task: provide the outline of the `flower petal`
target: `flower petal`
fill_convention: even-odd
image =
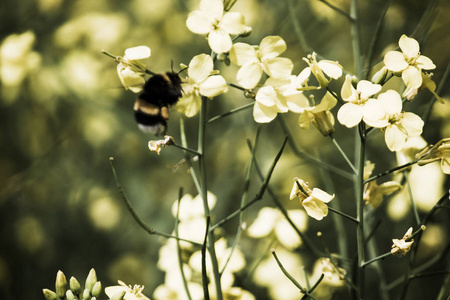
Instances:
[[[274,228],[277,220],[280,216],[279,212],[275,209],[270,207],[264,207],[259,211],[255,220],[249,227],[247,230],[247,233],[250,237],[259,238],[267,236]]]
[[[236,12],[229,12],[224,15],[221,21],[219,26],[224,29],[227,33],[232,34],[240,34],[245,31],[245,20],[244,16],[240,13]]]
[[[286,96],[285,96],[287,104],[289,110],[296,113],[300,113],[304,111],[307,106],[308,108],[308,100],[304,94],[303,93],[299,93],[297,94],[293,94]]]
[[[413,113],[409,112],[404,112],[402,118],[402,125],[408,133],[408,137],[411,136],[417,136],[421,135],[423,129],[424,123],[424,122],[420,117]]]
[[[311,120],[314,116],[310,111],[306,110],[304,110],[300,115],[298,119],[299,126],[303,129],[309,129]]]
[[[345,103],[339,110],[337,116],[339,122],[349,128],[356,126],[361,120],[363,115],[362,110],[362,108],[358,105],[351,103]]]
[[[401,150],[404,146],[405,145],[406,137],[405,133],[400,130],[396,125],[392,125],[385,128],[385,140],[386,144],[390,151],[397,151]]]
[[[202,11],[196,11],[190,12],[186,21],[186,25],[189,30],[194,33],[199,34],[205,35],[205,34],[209,33],[213,24],[214,20],[211,16]]]
[[[422,55],[417,58],[416,63],[417,67],[421,69],[428,70],[435,69],[436,67],[436,66],[432,61],[431,59],[425,56]]]
[[[389,125],[389,116],[387,115],[382,103],[378,100],[374,99],[369,99],[365,104],[362,109],[363,116],[363,120],[367,125],[378,128],[383,128]]]
[[[270,122],[277,116],[277,112],[272,107],[268,107],[256,101],[254,105],[253,116],[256,122],[261,123],[266,123]]]
[[[219,27],[214,30],[211,30],[208,36],[208,41],[209,45],[213,51],[217,53],[221,53],[228,52],[232,46],[232,42],[231,38],[227,32],[223,29]]]
[[[126,59],[131,60],[138,60],[145,59],[151,56],[151,50],[149,47],[145,46],[139,46],[135,47],[129,48],[125,50],[125,55]]]
[[[259,89],[256,95],[256,101],[266,106],[275,106],[277,101],[277,96],[276,92],[272,86],[263,86],[263,87]]]
[[[402,71],[402,78],[407,88],[412,89],[418,89],[422,84],[422,77],[420,69],[414,66],[409,66],[409,67]]]
[[[387,69],[392,71],[395,72],[399,72],[407,68],[408,64],[405,60],[403,53],[396,51],[390,51],[385,54],[384,59],[384,63]]]
[[[327,60],[322,60],[318,62],[318,64],[319,68],[327,75],[332,78],[335,79],[340,78],[338,77],[342,76],[342,66],[340,66],[338,62]]]
[[[189,64],[188,73],[189,76],[194,82],[199,83],[206,79],[211,73],[213,70],[213,63],[212,59],[209,55],[205,54],[201,54],[194,56]]]
[[[341,89],[341,96],[344,101],[347,101],[356,100],[355,96],[356,92],[355,88],[353,87],[351,77],[348,75],[347,75]]]
[[[360,91],[360,96],[361,100],[365,100],[369,99],[369,97],[377,93],[381,90],[382,86],[378,84],[374,84],[371,82],[366,80],[362,80],[360,81],[359,81],[356,88],[359,93]]]
[[[412,58],[416,56],[419,52],[420,48],[419,44],[415,39],[407,37],[407,36],[403,34],[400,39],[399,42],[399,46],[403,53],[407,58]]]
[[[200,10],[211,17],[211,18],[219,20],[222,18],[223,14],[223,1],[221,0],[201,0],[200,5]]]
[[[288,78],[291,74],[293,68],[293,64],[291,60],[287,58],[276,57],[268,60],[264,62],[264,70],[266,74],[272,77],[277,79],[281,79]]]
[[[308,215],[315,219],[320,221],[321,220],[328,214],[328,206],[323,202],[315,199],[311,197],[308,197],[307,199],[302,202],[302,204],[306,211]]]
[[[261,52],[263,59],[268,59],[273,58],[278,56],[285,51],[287,47],[285,41],[279,36],[266,36],[261,42],[259,47],[259,51]]]
[[[244,43],[235,43],[232,47],[229,52],[229,57],[231,62],[239,66],[242,66],[246,64],[259,62],[257,55],[257,53],[254,47],[248,44]]]
[[[214,97],[220,94],[226,93],[228,91],[228,87],[224,78],[220,75],[214,75],[209,77],[204,81],[200,84],[200,94],[210,98]]]
[[[194,93],[189,93],[191,94],[187,94],[183,95],[177,103],[176,107],[178,111],[184,114],[188,117],[191,117],[197,114],[201,107],[201,98],[198,94]]]
[[[400,95],[394,90],[388,90],[378,96],[378,100],[383,107],[385,112],[390,116],[392,116],[401,112],[402,108],[402,101]]]
[[[335,195],[331,195],[326,192],[322,190],[317,188],[313,188],[312,192],[310,196],[325,203],[327,203],[334,199]]]
[[[247,89],[251,89],[255,87],[259,82],[261,78],[262,74],[262,67],[258,64],[254,63],[250,63],[241,67],[237,73],[237,80],[239,84],[243,87]]]

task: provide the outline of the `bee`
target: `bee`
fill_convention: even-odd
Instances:
[[[155,135],[164,135],[167,130],[167,120],[169,120],[169,107],[177,103],[182,94],[181,80],[179,73],[171,72],[156,74],[149,78],[145,83],[143,87],[143,92],[138,97],[134,105],[134,115],[139,128],[143,131],[151,133]]]

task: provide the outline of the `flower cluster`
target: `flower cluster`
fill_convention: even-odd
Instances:
[[[405,234],[402,239],[392,239],[393,243],[391,251],[392,256],[393,255],[400,256],[404,256],[410,250],[414,240],[410,238],[412,233],[413,228],[411,227],[410,227]]]
[[[100,281],[97,280],[97,276],[95,270],[92,268],[86,278],[84,290],[81,286],[79,282],[76,278],[72,276],[68,283],[65,275],[62,271],[58,271],[57,274],[55,284],[55,292],[48,289],[43,289],[43,293],[46,300],[56,300],[63,299],[72,300],[79,299],[94,300],[98,298],[102,291],[102,287]]]

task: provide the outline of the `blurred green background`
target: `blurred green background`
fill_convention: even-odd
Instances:
[[[198,1],[168,0],[93,1],[89,0],[2,0],[0,7],[0,127],[0,299],[43,299],[41,288],[54,288],[54,279],[59,269],[82,281],[93,266],[104,287],[113,284],[119,279],[131,284],[145,284],[147,296],[162,282],[164,274],[156,268],[159,247],[163,240],[155,236],[150,237],[135,223],[123,204],[115,185],[108,158],[113,156],[122,185],[141,216],[149,225],[163,232],[171,232],[175,223],[169,210],[181,186],[186,193],[197,194],[185,166],[180,166],[174,173],[173,168],[184,156],[177,148],[167,148],[159,156],[147,150],[147,142],[151,138],[138,130],[131,112],[135,94],[123,90],[116,73],[116,62],[100,53],[102,49],[120,56],[126,48],[144,44],[151,48],[150,69],[155,72],[169,71],[173,60],[175,71],[181,63],[187,64],[194,55],[210,51],[203,37],[190,33],[185,25],[187,14],[198,7]],[[294,60],[294,75],[307,66],[301,59],[306,55],[293,28],[296,21],[300,23],[309,46],[326,58],[339,61],[348,71],[354,72],[349,20],[316,0],[289,1],[269,0],[239,0],[232,10],[242,12],[254,33],[243,41],[256,45],[266,35],[281,35],[287,43],[289,49],[282,55]],[[250,109],[220,120],[210,126],[207,133],[209,188],[219,199],[215,211],[218,220],[238,207],[249,156],[245,138],[254,139],[256,126]],[[379,61],[386,50],[395,49],[401,34],[413,35],[421,44],[421,51],[438,65],[433,78],[438,84],[450,60],[449,1],[440,1],[429,19],[423,20],[429,1],[403,0],[393,2],[388,11],[374,55],[374,62]],[[321,173],[302,162],[288,148],[274,174],[271,185],[279,198],[287,200],[293,176],[306,177],[313,184],[324,187]],[[296,116],[288,114],[285,118],[305,150],[343,168],[347,168],[329,141],[313,130],[301,131],[296,125]],[[431,144],[450,135],[448,98],[450,94],[449,81],[440,93],[448,102],[434,109],[423,135]],[[374,28],[388,0],[359,1],[362,48],[365,55],[373,35]],[[263,125],[258,157],[265,171],[282,143],[284,136],[277,121]],[[207,113],[211,117],[249,102],[239,92],[231,91],[226,95],[213,99]],[[394,165],[394,154],[389,154],[379,134],[368,153],[369,158],[377,163],[377,171]],[[402,223],[382,223],[388,248],[392,231],[400,237],[410,225],[411,216],[407,212],[398,218]],[[408,107],[422,116],[432,95],[425,92]],[[341,125],[337,125],[336,136],[346,150],[352,151],[352,139]],[[186,120],[189,144],[196,147],[197,117]],[[173,108],[168,133],[179,141],[179,115]],[[448,220],[437,218],[437,227],[446,229],[437,251],[448,242]],[[311,237],[318,230],[329,231],[331,220],[310,224]],[[235,82],[236,67],[222,66],[218,67],[229,82]],[[252,222],[259,207],[273,204],[265,199],[248,212],[248,223]],[[345,11],[349,10],[349,0],[330,1]],[[224,228],[232,234],[237,224],[232,222]],[[260,182],[255,179],[250,191],[256,193]],[[353,204],[344,202],[343,208],[351,213]],[[262,291],[258,299],[267,298]],[[350,190],[352,183],[344,181]],[[381,151],[387,155],[376,155]]]

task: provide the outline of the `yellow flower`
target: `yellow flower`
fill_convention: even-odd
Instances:
[[[200,9],[192,12],[188,16],[186,23],[189,30],[196,34],[207,35],[209,45],[214,52],[219,53],[228,52],[232,46],[232,42],[230,34],[238,35],[246,31],[244,16],[240,13],[236,12],[229,12],[224,14],[224,6],[222,0],[201,0],[200,5]]]
[[[294,178],[294,185],[291,191],[290,200],[294,200],[292,199],[297,198],[301,201],[300,202],[305,209],[307,214],[317,220],[321,220],[328,215],[328,206],[325,204],[329,202],[335,197],[335,194],[331,195],[317,188],[309,189],[308,183],[298,178]]]
[[[410,227],[403,237],[402,239],[393,239],[393,244],[391,248],[391,254],[395,255],[396,256],[404,256],[410,250],[412,245],[414,241],[413,239],[409,239],[412,233],[412,227]]]
[[[364,122],[369,125],[374,127],[381,128],[385,131],[385,141],[388,147],[392,151],[400,151],[404,146],[408,137],[418,136],[422,133],[422,129],[424,124],[423,120],[418,116],[413,113],[407,112],[402,112],[402,101],[400,96],[395,90],[389,90],[379,95],[378,100],[371,99],[366,103],[363,109],[364,118]]]
[[[276,117],[278,113],[285,113],[289,111],[300,112],[307,106],[308,100],[302,93],[295,88],[298,85],[297,76],[292,75],[289,79],[277,79],[271,78],[267,79],[264,86],[257,91],[255,99],[256,101],[254,105],[253,115],[256,122],[261,123],[267,123],[272,121]]]
[[[228,91],[228,87],[224,78],[220,75],[214,75],[218,72],[212,69],[214,67],[212,58],[206,54],[201,54],[192,58],[192,59],[187,70],[188,78],[183,79],[182,87],[183,95],[178,102],[176,107],[178,111],[183,113],[188,117],[192,117],[200,110],[201,104],[201,97],[202,95],[206,97],[211,98]]]
[[[309,65],[310,70],[316,78],[322,88],[326,88],[331,80],[326,77],[325,74],[329,77],[335,79],[339,78],[342,74],[342,66],[338,62],[327,60],[322,60],[317,63],[316,57],[316,53],[313,53],[302,59]]]
[[[147,67],[141,60],[148,58],[151,54],[150,48],[146,46],[137,46],[125,50],[125,55],[122,57],[117,57],[118,63],[117,68],[118,75],[125,89],[129,90],[135,93],[139,93],[142,89],[145,83],[144,75]]]
[[[339,122],[349,128],[353,127],[360,123],[361,120],[366,117],[365,112],[371,112],[369,111],[364,111],[364,106],[371,96],[377,93],[381,90],[381,85],[375,84],[369,81],[363,80],[359,81],[355,90],[354,86],[353,88],[351,77],[347,75],[344,83],[341,90],[341,96],[343,100],[347,102],[339,109],[337,116]]]
[[[301,128],[305,129],[309,129],[310,122],[318,129],[323,136],[327,136],[335,132],[334,125],[334,119],[333,114],[329,111],[336,105],[337,101],[328,91],[319,104],[315,106],[310,107],[306,107],[300,114],[298,122]]]
[[[419,44],[415,39],[407,37],[406,35],[402,35],[399,41],[399,46],[402,52],[396,51],[391,51],[387,52],[384,58],[384,63],[388,69],[395,73],[400,73],[404,82],[408,89],[418,89],[422,84],[422,78],[421,71],[435,69],[436,67],[432,61],[432,60],[427,57],[420,54],[420,48]]]
[[[405,96],[408,101],[412,101],[417,94],[421,91],[425,89],[428,89],[435,97],[439,103],[443,104],[444,100],[435,92],[436,88],[436,84],[431,78],[433,74],[432,73],[428,74],[423,72],[421,74],[422,78],[422,82],[421,86],[417,88],[407,87],[402,95],[404,98]]]
[[[230,50],[229,56],[232,63],[241,67],[237,73],[237,80],[240,85],[247,89],[252,89],[258,84],[264,71],[269,76],[276,79],[284,79],[290,77],[293,67],[293,63],[289,58],[277,57],[286,50],[286,43],[280,36],[266,36],[261,42],[259,46],[253,46],[243,43],[236,43]]]
[[[450,174],[450,138],[445,138],[440,141],[435,145],[431,145],[426,148],[416,155],[416,159],[418,160],[418,165],[421,166],[431,163],[435,161],[440,161],[442,171],[446,174]]]
[[[374,208],[378,207],[381,203],[383,199],[383,197],[391,194],[399,190],[402,186],[398,182],[394,181],[389,181],[379,185],[376,183],[376,179],[367,183],[364,188],[363,198],[366,205],[370,204]],[[375,166],[376,165],[370,162],[371,161],[366,161],[364,169],[364,180],[366,180],[370,177]]]

